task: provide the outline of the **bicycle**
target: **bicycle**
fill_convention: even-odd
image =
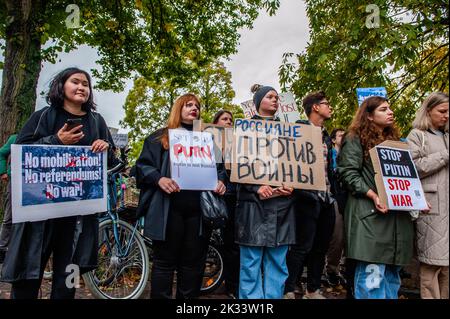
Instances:
[[[151,269],[153,257],[152,240],[143,234],[143,218],[139,219],[135,218],[135,209],[124,206],[123,191],[119,199],[117,195],[117,185],[123,190],[121,171],[125,168],[126,158],[122,152],[122,163],[108,172],[108,210],[101,219],[99,227],[99,251],[98,268],[83,275],[87,287],[97,299],[138,299],[144,291]],[[220,231],[215,229],[212,234],[207,254],[203,279],[201,290],[201,294],[211,293],[220,286],[223,280],[223,262],[221,247],[223,243]],[[128,265],[129,261],[127,257],[130,253],[126,247],[132,245],[134,242],[141,263]],[[129,272],[123,273],[128,268],[133,268],[138,265],[137,271],[128,276]],[[127,289],[131,282],[133,289]],[[120,236],[121,231],[128,235]],[[120,203],[118,208],[116,202]]]
[[[117,198],[116,181],[122,177],[119,173],[127,166],[122,162],[108,172],[108,192],[107,211],[100,220],[99,231],[98,268],[82,275],[87,287],[97,299],[136,299],[140,297],[144,291],[149,277],[149,259],[147,248],[141,235],[138,230],[139,226],[139,221],[133,225],[121,219],[119,215],[125,211],[116,207]]]

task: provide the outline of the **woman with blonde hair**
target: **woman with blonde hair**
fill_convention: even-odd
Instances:
[[[440,92],[436,92],[429,95],[417,112],[413,125],[413,129],[409,134],[407,139],[410,146],[413,159],[420,177],[427,201],[430,203],[431,209],[428,213],[421,213],[416,223],[417,256],[420,262],[420,289],[422,298],[449,299],[449,193],[449,98],[447,94]]]
[[[144,233],[147,237],[151,238],[153,243],[153,265],[151,277],[151,298],[162,299],[172,299],[173,274],[177,271],[177,285],[176,298],[190,299],[198,297],[202,283],[202,279],[210,232],[202,226],[201,218],[200,197],[201,191],[181,190],[175,181],[171,179],[169,155],[169,129],[180,129],[192,131],[193,127],[193,121],[200,119],[200,100],[193,94],[186,94],[179,97],[173,105],[166,127],[158,130],[145,139],[142,151],[136,163],[137,184],[141,191],[138,210],[138,215],[145,216]],[[224,169],[218,169],[218,184],[215,192],[222,196],[226,190],[224,183],[226,179],[226,173]]]

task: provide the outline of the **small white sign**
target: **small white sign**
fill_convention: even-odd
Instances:
[[[111,134],[114,142],[115,146],[120,148],[124,148],[127,146],[128,142],[128,135],[126,134]]]
[[[300,114],[297,107],[293,94],[289,92],[279,93],[279,106],[275,116],[279,117],[281,122],[285,122],[294,123],[300,119]],[[243,110],[245,119],[250,119],[257,114],[255,106],[252,100],[249,100],[241,103],[241,107]]]
[[[169,150],[171,166],[171,177],[179,186],[183,190],[215,190],[217,186],[218,181],[216,164],[214,150],[214,144],[212,134],[208,132],[193,132],[185,130],[174,129],[170,129],[169,134],[170,150]]]

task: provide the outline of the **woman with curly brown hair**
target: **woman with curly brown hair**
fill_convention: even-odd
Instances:
[[[386,140],[399,140],[399,134],[394,122],[394,115],[386,99],[381,97],[370,97],[364,101],[355,116],[343,144],[338,159],[338,175],[349,190],[349,194],[344,216],[346,239],[346,256],[356,261],[356,267],[354,281],[354,294],[356,299],[397,299],[400,286],[400,277],[399,273],[401,266],[409,264],[413,251],[413,240],[414,236],[413,223],[410,216],[407,212],[391,211],[378,198],[374,177],[375,173],[369,154],[370,149]]]

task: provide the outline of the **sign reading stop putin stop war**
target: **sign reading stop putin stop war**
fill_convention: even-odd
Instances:
[[[407,144],[402,142],[386,141],[370,150],[370,154],[374,167],[376,173],[375,178],[377,189],[380,200],[386,204],[390,210],[422,210],[428,208],[421,183],[419,178]]]
[[[234,132],[231,180],[233,182],[263,185],[279,186],[284,185],[298,189],[319,190],[326,190],[325,175],[325,169],[321,129],[312,125],[294,124],[283,122],[254,120],[248,119],[235,119]]]

